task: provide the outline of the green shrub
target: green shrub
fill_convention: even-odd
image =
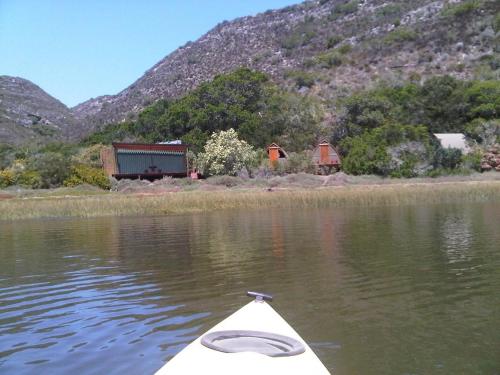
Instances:
[[[391,113],[394,106],[389,99],[374,92],[366,92],[353,95],[344,100],[337,123],[337,126],[333,135],[333,141],[336,143],[346,136],[354,136],[359,135],[366,130],[372,129],[378,127],[391,120]]]
[[[72,187],[83,184],[88,184],[92,185],[108,190],[111,188],[111,184],[108,178],[105,174],[101,168],[95,168],[85,165],[80,164],[71,167],[71,175],[64,180],[64,186]]]
[[[481,1],[477,0],[470,0],[462,3],[455,4],[451,4],[443,8],[442,13],[441,11],[442,16],[452,18],[461,18],[466,16],[470,14],[481,7]]]
[[[299,152],[295,153],[293,152],[289,154],[287,159],[283,165],[284,169],[286,173],[298,173],[302,172],[307,173],[315,173],[316,167],[313,161],[312,155],[310,151]]]
[[[69,159],[67,156],[54,152],[50,151],[48,152],[34,155],[29,161],[27,166],[27,170],[39,172],[41,180],[40,188],[47,188],[61,186],[65,179],[69,177],[71,164]]]
[[[329,20],[335,20],[339,18],[340,17],[354,13],[358,10],[359,2],[360,1],[354,0],[353,0],[346,3],[336,5],[332,10],[330,15],[329,16]]]
[[[10,145],[6,144],[1,144],[0,142],[0,169],[4,169],[8,167],[13,161],[16,157],[15,156],[16,151],[14,147]]]
[[[473,170],[480,172],[481,170],[481,162],[483,155],[482,151],[477,150],[476,151],[463,155],[461,164],[464,166],[462,167]]]
[[[340,144],[341,148],[346,155],[343,160],[343,169],[348,173],[357,175],[364,174],[376,174],[385,176],[392,175],[396,177],[413,177],[416,173],[414,166],[419,162],[423,162],[426,155],[419,155],[404,151],[401,158],[403,163],[398,163],[393,159],[389,153],[389,147],[393,147],[410,142],[421,142],[426,148],[430,148],[430,137],[425,127],[421,126],[405,126],[393,124],[388,124],[366,132],[361,135],[344,139]]]
[[[465,126],[464,132],[466,136],[474,140],[483,147],[490,146],[496,143],[500,143],[500,119],[490,120],[486,120],[478,118],[472,121]]]
[[[399,169],[393,172],[405,178],[409,178],[416,177],[417,175],[415,168],[419,160],[417,156],[417,155],[406,153],[403,158],[402,157],[403,162]]]
[[[435,152],[434,157],[433,164],[435,168],[454,169],[461,165],[462,159],[462,150],[455,148],[445,148],[439,147]]]
[[[481,81],[475,82],[465,90],[465,99],[467,103],[468,117],[472,119],[473,118],[480,117],[484,119],[491,119],[500,117],[500,81],[489,80],[491,81]]]
[[[389,4],[379,8],[375,11],[375,15],[381,17],[393,16],[400,13],[402,10],[401,6],[397,4]]]
[[[414,41],[417,39],[418,35],[414,30],[404,27],[400,27],[402,28],[398,28],[391,32],[386,35],[383,40],[386,44],[404,43],[405,42]]]
[[[311,122],[311,113],[316,112],[318,106],[311,100],[303,100],[303,95],[285,91],[270,81],[268,76],[263,73],[245,68],[241,68],[229,73],[216,76],[212,81],[204,83],[184,96],[171,102],[159,101],[143,110],[138,116],[138,120],[106,126],[103,130],[87,138],[84,144],[107,143],[119,140],[128,139],[137,141],[154,142],[176,139],[181,139],[192,146],[191,149],[196,153],[201,151],[212,133],[223,130],[235,129],[241,138],[255,147],[262,148],[288,132],[290,122],[301,122],[314,130],[320,121],[319,117],[312,120],[319,122]],[[306,76],[297,80],[299,85],[312,83],[311,77]],[[299,104],[298,109],[288,103]],[[280,60],[280,56],[274,56],[276,60]]]
[[[76,154],[78,150],[78,146],[72,143],[58,142],[53,142],[45,145],[41,147],[38,151],[40,153],[49,153],[58,154],[62,155],[66,157],[70,157]]]
[[[496,33],[500,32],[500,12],[495,15],[492,26],[493,26],[493,28]]]
[[[302,71],[288,71],[290,72],[286,72],[285,76],[294,80],[297,87],[297,88],[308,87],[306,88],[311,88],[315,83],[315,77],[313,74]]]
[[[338,48],[337,49],[338,53],[344,55],[352,51],[352,46],[349,44],[345,44]]]
[[[340,43],[343,39],[343,38],[337,35],[333,35],[335,36],[330,36],[327,40],[327,48],[329,49],[334,47]]]
[[[86,147],[79,150],[77,154],[73,156],[73,162],[76,164],[83,164],[92,167],[98,168],[102,167],[100,156],[102,149],[107,147],[109,147],[101,144],[97,144]]]
[[[26,170],[21,172],[20,172],[15,175],[15,184],[24,187],[35,189],[42,187],[42,179],[40,175],[37,171],[30,170]]]
[[[343,64],[343,57],[336,51],[331,51],[333,52],[324,53],[316,56],[315,61],[316,59],[316,63],[323,67],[328,68],[337,67]]]
[[[303,22],[299,24],[293,29],[291,33],[286,36],[281,42],[281,47],[287,50],[292,50],[298,47],[306,45],[316,36],[316,32],[314,31],[314,27],[313,18],[308,18]]]
[[[10,170],[0,170],[0,188],[4,188],[10,186],[14,184],[14,173]]]

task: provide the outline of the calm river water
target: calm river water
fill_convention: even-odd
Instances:
[[[70,219],[0,223],[0,374],[151,374],[196,337],[247,302],[246,290],[260,290],[275,294],[273,306],[305,339],[329,369],[336,375],[373,374],[500,374],[500,204],[475,205],[257,211],[235,211],[165,217]]]

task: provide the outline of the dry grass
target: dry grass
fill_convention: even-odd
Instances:
[[[281,189],[270,191],[262,189],[182,192],[151,195],[126,195],[117,193],[104,195],[82,196],[65,196],[18,198],[0,201],[0,220],[9,220],[51,217],[86,217],[172,214],[243,208],[247,209],[260,208],[322,207],[333,206],[364,206],[428,204],[500,201],[500,181],[476,181],[472,182],[401,184],[330,187],[312,190],[300,189]]]

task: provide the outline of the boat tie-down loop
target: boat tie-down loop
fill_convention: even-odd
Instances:
[[[273,300],[273,296],[264,293],[251,291],[247,291],[246,295],[249,297],[255,298],[257,302],[258,301],[263,301],[272,302]]]

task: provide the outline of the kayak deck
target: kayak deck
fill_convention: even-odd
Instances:
[[[249,303],[215,326],[199,338],[194,341],[174,357],[156,373],[156,375],[195,374],[308,374],[330,374],[310,348],[288,323],[269,305],[263,301],[256,300]],[[212,334],[221,331],[246,331],[270,334],[271,340],[268,344],[270,346],[274,345],[272,339],[280,340],[280,336],[287,336],[300,344],[303,349],[299,354],[287,356],[271,356],[250,351],[231,353],[215,350],[202,344],[202,339],[208,334]],[[218,335],[206,336],[210,339]]]

